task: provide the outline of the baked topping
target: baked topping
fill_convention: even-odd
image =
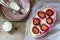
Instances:
[[[46,31],[48,30],[48,26],[44,24],[41,25],[41,30]]]
[[[34,26],[35,25],[39,25],[40,21],[38,18],[34,18],[33,21]]]
[[[38,34],[39,33],[39,29],[37,27],[33,27],[32,31],[34,32],[32,33]]]
[[[43,19],[47,16],[46,15],[43,11],[39,11],[41,12],[38,12],[38,16]]]
[[[49,9],[46,11],[46,12],[48,16],[52,16],[54,14],[53,10]]]
[[[53,23],[53,19],[50,17],[49,16],[46,20],[46,21],[48,24],[52,24]]]

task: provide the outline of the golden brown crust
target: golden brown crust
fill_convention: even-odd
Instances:
[[[41,30],[43,31],[47,31],[48,30],[48,26],[44,24],[41,25]]]
[[[41,11],[39,13],[38,11],[38,16],[43,19],[47,16],[46,15],[45,12]]]
[[[47,9],[46,13],[48,16],[52,16],[54,14],[53,10],[49,9]]]
[[[38,34],[39,33],[39,29],[37,27],[33,27],[32,31],[34,32],[32,33]]]
[[[39,25],[40,24],[40,20],[38,18],[34,18],[33,21],[34,26],[35,25]]]
[[[48,24],[52,24],[53,23],[53,19],[50,17],[49,16],[46,20],[46,21]]]

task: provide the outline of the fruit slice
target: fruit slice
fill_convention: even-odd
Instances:
[[[43,19],[47,16],[46,15],[43,11],[39,11],[41,12],[38,12],[38,16]]]
[[[40,24],[40,20],[38,18],[34,18],[33,21],[34,26],[35,25],[39,25]]]
[[[48,10],[46,12],[48,16],[52,16],[54,13],[54,11],[50,9],[46,9]]]
[[[33,27],[32,29],[33,33],[38,34],[39,33],[39,29],[37,27]]]
[[[47,31],[49,29],[47,25],[43,24],[41,26],[41,30],[43,31]]]
[[[52,24],[53,23],[53,19],[50,17],[49,16],[46,20],[46,21],[48,24]]]

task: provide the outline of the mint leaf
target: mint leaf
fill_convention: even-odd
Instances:
[[[19,11],[20,16],[22,14],[24,13]]]

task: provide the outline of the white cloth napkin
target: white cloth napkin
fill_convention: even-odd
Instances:
[[[30,26],[29,26],[31,21],[34,16],[35,14],[36,16],[36,11],[41,8],[42,8],[40,4],[39,6],[38,2],[33,8],[29,18],[27,22],[26,23],[26,32],[25,39],[23,40],[60,40],[60,19],[59,21],[60,17],[60,6],[59,5],[60,3],[46,3],[44,6],[44,7],[49,6],[54,8],[57,12],[57,19],[54,25],[50,31],[48,33],[41,37],[37,39],[30,36],[29,32],[28,31]]]

